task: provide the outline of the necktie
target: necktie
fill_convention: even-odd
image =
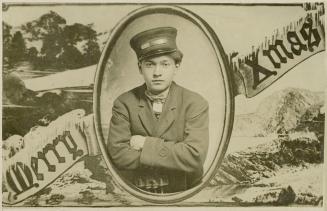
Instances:
[[[154,95],[150,94],[147,90],[145,93],[146,97],[150,100],[152,104],[152,108],[155,115],[157,119],[159,118],[161,113],[162,113],[164,102],[165,104],[166,96],[164,94]]]

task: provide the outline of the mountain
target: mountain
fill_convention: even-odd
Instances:
[[[289,132],[296,129],[298,125],[302,122],[311,120],[319,114],[324,102],[324,97],[323,92],[313,92],[308,90],[293,88],[288,88],[274,93],[263,100],[254,113],[239,115],[235,117],[233,136],[264,136],[273,133],[278,133],[282,131],[287,131]]]

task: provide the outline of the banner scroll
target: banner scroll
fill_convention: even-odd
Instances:
[[[267,38],[258,46],[252,46],[252,52],[242,58],[237,56],[237,53],[233,53],[228,56],[229,58],[230,65],[233,71],[236,86],[235,95],[244,94],[248,97],[253,97],[268,87],[293,68],[314,55],[325,50],[324,9],[323,4],[313,10],[307,10],[307,16],[289,24],[281,29],[276,29],[274,34],[269,39]]]
[[[84,116],[85,114],[84,110],[74,110],[60,117],[45,127],[38,127],[25,135],[22,142],[33,144],[27,145],[22,149],[12,156],[4,156],[3,160],[3,171],[2,171],[4,183],[7,190],[3,194],[3,202],[7,204],[15,204],[31,196],[50,184],[73,165],[85,156],[94,152],[100,152],[97,148],[93,120],[93,115]]]

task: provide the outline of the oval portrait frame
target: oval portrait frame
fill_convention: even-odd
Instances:
[[[194,195],[203,189],[215,175],[223,159],[227,149],[231,134],[234,117],[234,103],[232,74],[229,68],[226,56],[222,46],[217,36],[214,31],[205,20],[192,12],[179,6],[161,5],[149,5],[135,10],[123,18],[112,30],[103,51],[97,66],[94,89],[94,103],[93,107],[95,116],[94,114],[95,129],[98,143],[105,162],[114,180],[118,185],[129,193],[138,198],[149,202],[161,204],[174,203],[184,200]],[[162,14],[175,15],[187,19],[197,26],[205,35],[208,39],[214,50],[216,58],[220,67],[221,74],[223,79],[225,96],[225,108],[223,132],[218,147],[211,165],[207,171],[203,174],[202,181],[200,184],[192,188],[181,192],[160,194],[151,193],[132,187],[122,179],[120,175],[116,171],[112,162],[107,153],[104,141],[103,133],[101,125],[100,108],[100,104],[101,86],[106,63],[114,47],[115,42],[130,23],[137,18],[158,13]]]

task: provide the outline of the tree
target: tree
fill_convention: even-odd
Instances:
[[[21,32],[19,31],[17,31],[14,35],[11,41],[9,48],[9,53],[8,58],[9,56],[9,62],[16,62],[21,60],[24,58],[26,51],[25,53],[26,48],[24,39]]]
[[[42,46],[40,50],[40,57],[37,57],[38,64],[44,67],[71,68],[78,68],[83,66],[95,64],[98,60],[100,56],[100,49],[97,40],[97,32],[92,29],[93,24],[84,25],[79,23],[75,23],[71,25],[66,25],[66,20],[55,12],[51,11],[35,20],[22,25],[22,28],[30,38],[29,39],[30,41],[37,40],[42,40]],[[28,50],[28,58],[31,60],[35,60],[35,56],[38,55],[36,48]]]
[[[84,47],[84,51],[85,53],[83,54],[84,60],[86,66],[95,64],[97,63],[99,59],[101,54],[100,49],[100,48],[97,42],[93,40],[89,40]]]
[[[3,39],[3,64],[7,64],[9,63],[10,45],[12,37],[11,33],[10,32],[12,28],[13,27],[4,22],[3,23],[2,33]]]
[[[31,40],[35,40],[44,39],[46,36],[51,35],[60,34],[65,26],[66,24],[66,20],[54,11],[48,11],[50,12],[43,15],[39,18],[35,20],[22,25],[21,27],[26,33],[31,35]]]
[[[58,40],[58,37],[55,35],[46,35],[43,40],[43,44],[41,49],[41,53],[43,57],[43,64],[46,66],[56,66],[57,64],[57,59],[58,59],[60,54],[62,51],[62,46]]]
[[[62,54],[59,59],[60,59],[60,61],[64,66],[65,67],[71,69],[79,68],[83,66],[83,57],[81,53],[75,46],[71,45],[66,45],[68,46],[65,46]]]
[[[27,56],[30,61],[35,62],[37,59],[38,54],[38,50],[34,47],[32,47],[28,49],[27,52]]]
[[[76,23],[72,25],[68,25],[64,28],[63,35],[65,42],[65,43],[74,45],[78,42],[85,40],[96,40],[96,31],[94,30],[89,26],[84,25],[79,23]]]
[[[11,26],[5,22],[3,22],[2,34],[3,36],[3,45],[4,57],[5,55],[9,49],[11,40],[12,38],[12,36],[10,32],[12,28],[12,26]]]
[[[39,62],[45,66],[58,66],[58,59],[62,51],[63,46],[62,31],[66,24],[66,20],[54,11],[50,11],[39,18],[35,20],[22,25],[21,28],[25,31],[27,35],[30,35],[30,41],[37,40],[42,40],[42,46],[40,52],[42,56],[38,59],[42,62]],[[32,53],[35,53],[36,48],[35,50],[32,50]]]
[[[86,25],[75,23],[76,24],[66,26],[63,31],[64,47],[64,52],[61,58],[65,64],[66,64],[71,68],[77,68],[83,66],[91,65],[97,62],[100,56],[100,51],[99,46],[96,41],[97,37],[96,31],[92,29],[92,25]],[[87,43],[81,49],[76,47],[80,43],[84,41]]]

